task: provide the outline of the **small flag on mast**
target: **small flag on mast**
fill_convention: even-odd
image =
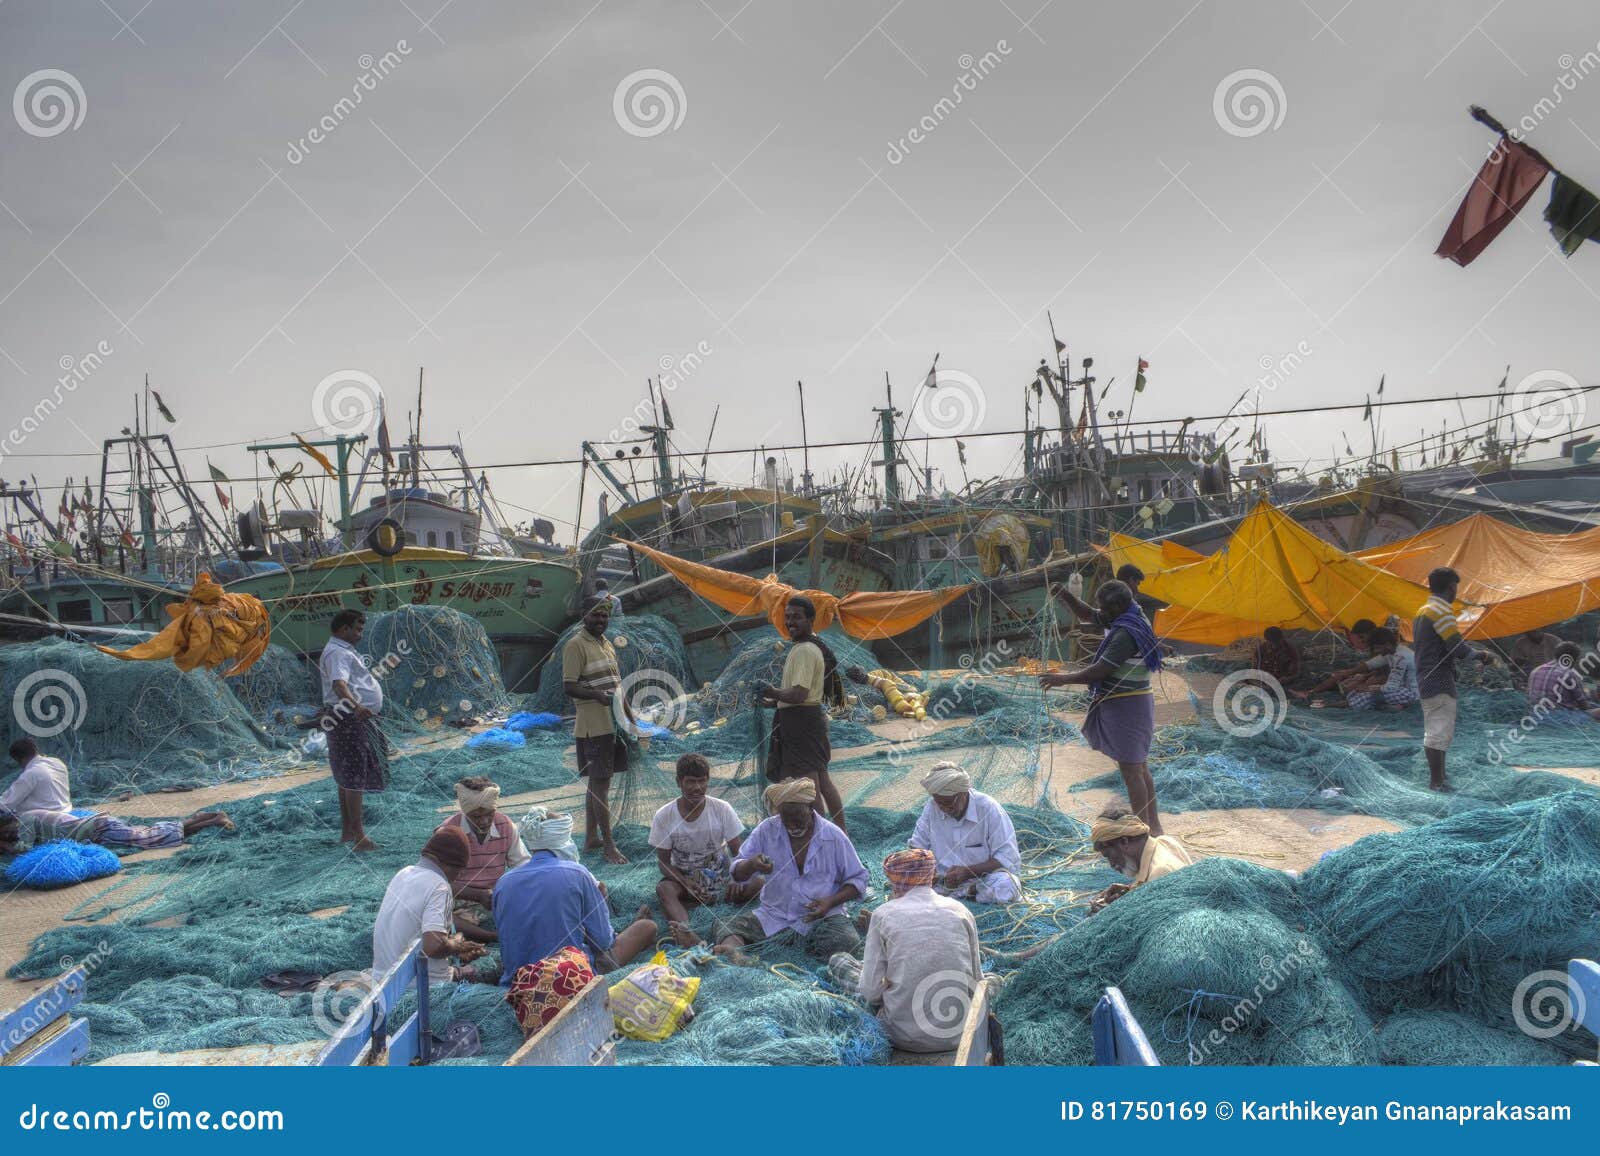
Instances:
[[[329,477],[336,477],[337,473],[331,461],[317,448],[309,443],[300,434],[293,434],[294,438],[302,450],[321,465]]]
[[[1362,420],[1365,421],[1370,420],[1372,413],[1372,405],[1371,396],[1367,394]]]
[[[227,475],[207,459],[207,463],[209,474],[214,483],[231,483]]]
[[[151,389],[151,393],[160,414],[168,422],[176,424],[177,420],[165,403],[157,390]]]
[[[1065,343],[1058,338],[1054,340],[1055,351],[1056,351],[1058,355],[1065,352],[1067,347]]]
[[[220,484],[214,482],[214,487],[219,503],[225,512],[230,508],[230,501],[222,489]]]
[[[377,432],[378,447],[387,468],[394,468],[394,459],[386,417],[386,411],[380,401],[380,420]]]
[[[1138,359],[1135,384],[1134,389],[1135,393],[1139,393],[1143,392],[1146,386],[1146,381],[1145,372],[1149,366],[1149,362],[1141,357]]]

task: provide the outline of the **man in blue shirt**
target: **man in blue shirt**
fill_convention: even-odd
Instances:
[[[570,946],[585,953],[599,972],[611,972],[654,944],[660,931],[645,904],[639,908],[634,922],[619,934],[612,927],[606,895],[597,880],[582,864],[559,857],[552,847],[562,845],[571,837],[571,816],[551,816],[533,830],[525,825],[523,835],[531,854],[528,861],[502,875],[493,890],[493,915],[500,939],[503,986],[510,987],[521,967],[537,963]],[[557,829],[564,820],[565,831]]]

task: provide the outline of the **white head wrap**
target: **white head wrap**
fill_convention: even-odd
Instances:
[[[481,790],[474,790],[459,782],[455,785],[455,793],[458,805],[463,814],[482,808],[493,808],[497,805],[501,792],[500,786],[492,784]]]
[[[527,813],[522,822],[521,833],[525,845],[530,852],[542,850],[551,851],[561,858],[577,862],[578,854],[572,838],[573,820],[569,813],[550,814],[544,806],[536,806]]]
[[[970,790],[973,782],[967,772],[954,762],[946,760],[935,764],[920,778],[921,785],[928,794],[935,796],[946,796],[957,795]]]

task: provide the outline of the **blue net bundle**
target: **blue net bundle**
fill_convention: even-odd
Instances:
[[[91,801],[119,794],[191,788],[279,772],[299,760],[290,740],[271,733],[255,719],[222,678],[206,670],[180,671],[169,661],[124,661],[104,655],[89,644],[56,639],[0,647],[0,700],[13,705],[13,737],[34,734],[42,752],[63,759],[71,769],[75,796]]]
[[[480,621],[448,606],[406,606],[394,611],[368,615],[359,649],[384,689],[383,726],[398,733],[432,730],[447,722],[505,716],[517,706],[505,687],[497,654]]]
[[[2,877],[9,886],[40,890],[54,889],[108,876],[119,871],[122,866],[117,855],[106,848],[93,844],[82,844],[70,841],[54,841],[35,846],[12,859],[6,866]]]

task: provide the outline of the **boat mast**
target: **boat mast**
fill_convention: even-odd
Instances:
[[[883,455],[883,459],[873,464],[884,466],[885,502],[892,504],[900,502],[900,493],[897,466],[899,462],[896,443],[895,420],[900,414],[894,407],[892,396],[892,385],[887,371],[885,375],[886,397],[887,403],[885,407],[875,407],[873,411],[879,415]]]
[[[807,496],[811,494],[813,487],[813,479],[809,462],[809,446],[803,386],[803,381],[797,381],[797,389],[799,396],[800,414],[802,429],[803,462],[802,485],[802,493]]]

